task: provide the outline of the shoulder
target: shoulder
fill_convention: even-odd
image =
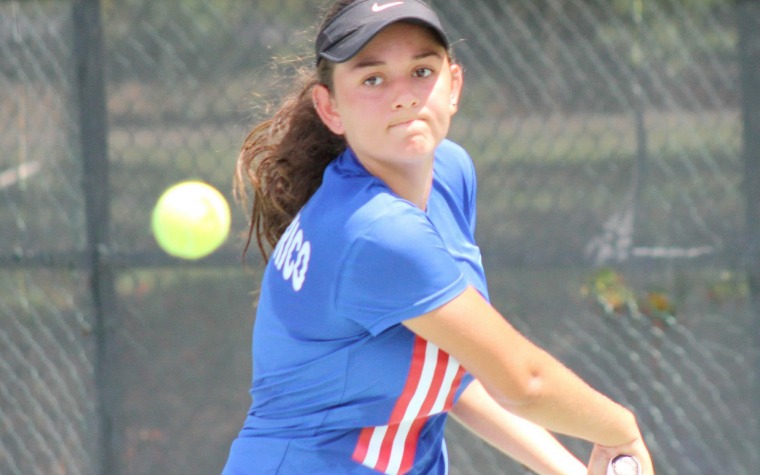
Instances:
[[[361,320],[363,326],[375,334],[408,318],[426,313],[463,290],[464,281],[463,274],[438,231],[423,211],[402,200],[387,200],[384,197],[376,202],[382,209],[377,208],[371,219],[357,219],[355,223],[349,223],[349,227],[357,226],[351,231],[352,236],[345,258],[340,263],[336,288],[336,305],[348,319]]]
[[[444,139],[439,145],[437,149],[436,148],[436,153],[441,153],[454,155],[458,156],[462,158],[469,158],[469,155],[465,148],[453,141],[449,139]]]
[[[465,183],[474,183],[476,176],[473,162],[468,152],[460,145],[447,139],[440,144],[435,153],[435,161],[436,175],[445,182],[464,180]]]
[[[408,249],[414,247],[437,234],[423,211],[406,201],[387,193],[382,193],[375,196],[363,207],[354,214],[347,224],[355,242],[369,244],[378,249]]]
[[[445,197],[449,204],[456,203],[460,210],[467,216],[474,217],[475,203],[477,192],[477,176],[473,161],[465,149],[459,145],[449,140],[444,140],[436,150],[434,170],[434,188]]]
[[[363,254],[369,252],[379,253],[413,247],[424,236],[429,235],[432,227],[425,213],[409,202],[398,197],[383,183],[370,175],[357,175],[345,176],[340,180],[336,179],[319,190],[302,211],[301,221],[304,232],[321,249],[329,249],[329,259],[337,263],[343,262],[359,252]]]
[[[469,167],[472,161],[469,154],[464,147],[448,139],[444,139],[435,151],[436,159],[451,164],[460,166]]]

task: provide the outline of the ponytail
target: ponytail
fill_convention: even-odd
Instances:
[[[253,196],[248,234],[243,253],[245,256],[254,234],[261,254],[266,262],[268,256],[267,247],[273,248],[291,221],[320,185],[324,171],[328,164],[346,148],[344,137],[333,134],[319,118],[312,102],[312,89],[319,83],[330,83],[332,65],[325,60],[315,72],[313,67],[301,72],[300,86],[295,93],[286,98],[273,117],[260,123],[249,133],[238,156],[234,181],[235,198],[245,206],[249,201],[249,185]]]
[[[319,84],[325,85],[329,90],[333,90],[332,79],[334,64],[327,60],[321,60],[316,68],[308,67],[300,71],[300,81],[295,93],[286,98],[272,118],[262,122],[251,131],[245,140],[237,161],[233,184],[236,199],[245,207],[252,201],[248,234],[243,253],[245,257],[254,235],[263,260],[268,260],[267,248],[272,249],[296,215],[321,184],[324,171],[328,164],[347,147],[344,137],[333,134],[319,118],[312,102],[312,89]],[[325,14],[319,29],[320,33],[328,23],[355,0],[337,0]],[[253,196],[249,201],[249,186]]]

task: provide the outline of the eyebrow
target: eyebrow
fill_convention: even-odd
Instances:
[[[364,68],[380,66],[386,63],[384,61],[368,58],[368,59],[360,61],[351,67],[352,70],[355,70]],[[412,59],[416,61],[427,58],[433,56],[441,58],[444,57],[439,52],[433,51],[428,51],[415,55]]]

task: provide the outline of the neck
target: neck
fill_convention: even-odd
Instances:
[[[411,202],[422,210],[426,210],[432,184],[433,172],[433,156],[421,162],[410,164],[387,164],[375,162],[366,163],[360,158],[359,160],[370,173],[380,179],[395,193],[400,197]]]

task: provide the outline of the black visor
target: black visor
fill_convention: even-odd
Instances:
[[[386,0],[359,0],[348,6],[320,31],[316,41],[316,62],[319,63],[322,58],[339,63],[347,61],[359,52],[377,33],[390,24],[401,21],[407,21],[431,28],[439,37],[444,47],[449,48],[448,39],[437,15],[427,4],[418,0],[406,0],[402,1]]]

